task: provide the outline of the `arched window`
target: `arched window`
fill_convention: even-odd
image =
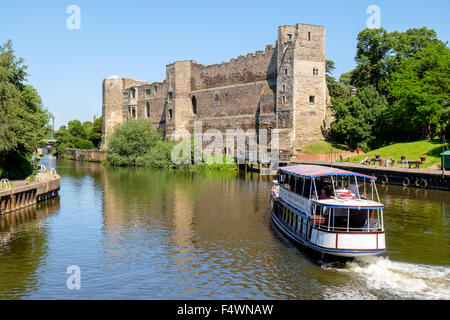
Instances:
[[[192,104],[192,112],[195,116],[197,113],[197,105],[196,98],[194,95],[191,100]]]
[[[131,89],[131,93],[133,100],[135,98],[136,92],[134,88]]]
[[[149,102],[146,102],[146,117],[149,118],[150,118],[150,106]]]

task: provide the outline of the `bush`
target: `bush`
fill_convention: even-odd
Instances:
[[[153,128],[151,122],[146,119],[133,120],[133,119],[115,127],[114,131],[108,140],[108,146],[107,150],[108,154],[107,163],[113,166],[136,166],[147,167],[166,168],[171,165],[171,159],[172,143],[163,141],[162,135]]]
[[[30,159],[24,156],[22,156],[16,153],[9,153],[4,155],[0,156],[0,178],[6,178],[12,180],[17,180],[22,179],[29,175],[33,172],[33,167],[32,167]]]
[[[90,141],[88,140],[79,140],[75,142],[75,148],[79,149],[90,150],[95,149],[95,148],[94,144]]]

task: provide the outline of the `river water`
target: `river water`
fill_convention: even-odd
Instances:
[[[61,189],[59,198],[0,217],[0,299],[372,299],[450,299],[450,192],[379,186],[381,200],[385,205],[385,223],[388,252],[384,255],[347,262],[320,261],[318,257],[292,244],[276,231],[271,224],[268,208],[271,180],[255,175],[227,171],[187,172],[145,169],[107,168],[97,164],[43,158],[47,168],[55,167],[61,177]],[[80,289],[70,290],[67,284],[69,266],[77,266],[80,271]]]

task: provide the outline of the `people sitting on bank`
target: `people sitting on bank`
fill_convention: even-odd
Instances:
[[[362,160],[361,160],[360,164],[366,164],[370,162],[371,158],[370,157],[366,157]]]

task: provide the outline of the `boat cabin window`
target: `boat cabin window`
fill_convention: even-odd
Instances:
[[[303,190],[303,197],[309,198],[310,196],[314,194],[313,189],[311,193],[311,188],[313,187],[311,179],[305,178],[305,180]]]
[[[301,195],[303,194],[304,180],[304,178],[296,177],[296,184],[295,193]]]

